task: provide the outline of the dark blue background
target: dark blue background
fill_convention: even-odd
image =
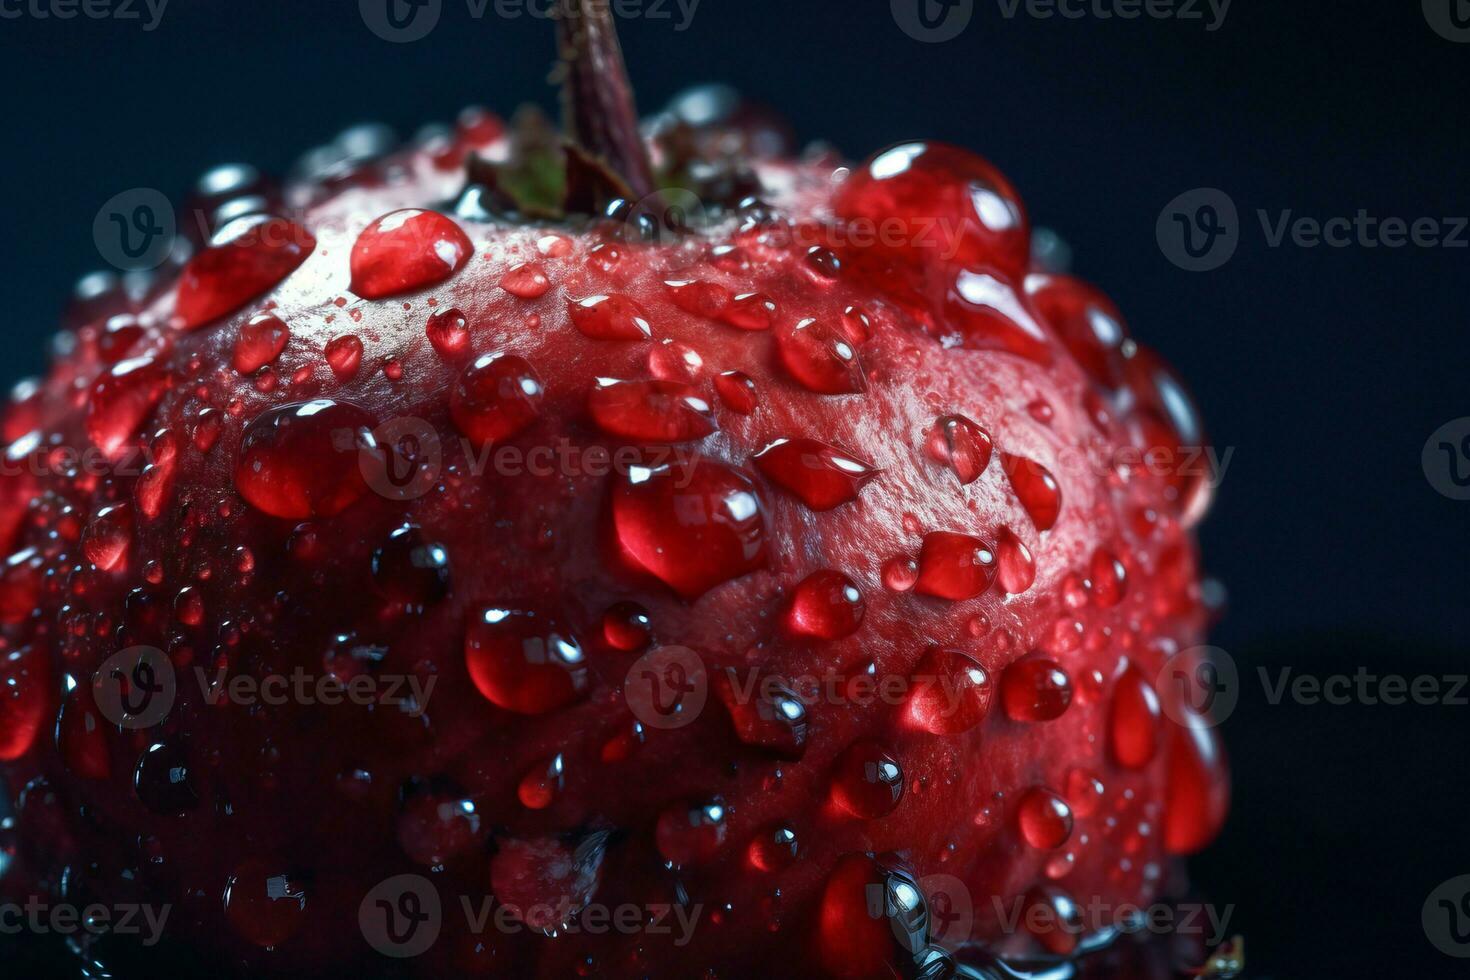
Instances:
[[[921,44],[900,31],[885,0],[702,0],[686,33],[664,19],[625,22],[624,44],[644,109],[654,108],[691,81],[726,80],[786,113],[802,139],[825,138],[856,157],[903,138],[932,137],[968,145],[996,161],[1018,184],[1036,222],[1060,229],[1075,248],[1077,272],[1105,286],[1145,341],[1161,349],[1193,386],[1217,445],[1235,450],[1216,508],[1202,531],[1208,568],[1229,587],[1230,609],[1214,639],[1243,665],[1294,664],[1300,670],[1440,671],[1465,668],[1470,506],[1437,495],[1421,473],[1420,448],[1439,424],[1470,413],[1469,250],[1268,248],[1255,209],[1309,216],[1443,217],[1470,214],[1467,168],[1470,47],[1431,33],[1417,3],[1236,0],[1222,29],[1210,34],[1201,22],[1004,19],[996,0],[978,0],[970,28],[948,44]],[[554,53],[549,25],[533,18],[471,20],[463,0],[447,0],[440,28],[422,42],[391,46],[368,33],[352,0],[172,1],[156,32],[118,21],[0,20],[0,92],[4,93],[0,236],[6,381],[40,370],[46,337],[76,275],[101,263],[90,234],[99,205],[122,189],[149,185],[178,196],[207,165],[239,158],[282,172],[299,152],[357,121],[381,118],[406,133],[477,101],[507,113],[527,98],[554,105],[545,81]],[[1440,736],[1456,745],[1470,711],[1269,706],[1247,685],[1246,705],[1226,728],[1237,769],[1237,810],[1223,848],[1201,863],[1204,884],[1238,911],[1263,963],[1287,976],[1325,975],[1327,966],[1362,962],[1354,932],[1379,921],[1406,956],[1425,952],[1418,905],[1438,881],[1470,870],[1458,825],[1466,780]],[[1242,209],[1244,240],[1233,262],[1210,274],[1186,274],[1167,262],[1155,242],[1155,220],[1170,198],[1200,185],[1224,188]]]

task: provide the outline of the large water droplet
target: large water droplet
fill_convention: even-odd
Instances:
[[[278,865],[260,860],[249,860],[238,867],[228,880],[223,895],[226,917],[235,931],[246,940],[260,947],[271,948],[278,946],[295,935],[307,919],[307,889],[301,880],[291,875]]]
[[[1017,819],[1022,836],[1030,846],[1042,850],[1051,850],[1062,846],[1070,837],[1073,825],[1072,813],[1066,802],[1059,795],[1043,787],[1034,787],[1021,798],[1017,813]]]
[[[290,338],[290,330],[286,323],[273,313],[265,312],[256,315],[240,327],[233,353],[233,365],[236,371],[242,374],[251,374],[275,360],[284,349]]]
[[[1214,840],[1223,824],[1229,807],[1230,781],[1223,749],[1216,729],[1204,718],[1183,708],[1186,725],[1170,725],[1166,792],[1164,810],[1164,844],[1169,853],[1179,855],[1196,854]]]
[[[674,866],[683,867],[704,863],[717,855],[727,836],[726,808],[722,802],[717,800],[693,804],[674,804],[662,811],[657,822],[655,836],[660,854]]]
[[[119,503],[100,508],[83,533],[83,551],[89,561],[102,571],[110,571],[123,566],[131,543],[134,524],[132,516],[132,508],[126,503]]]
[[[441,600],[448,594],[450,582],[450,568],[448,551],[443,545],[429,541],[417,525],[406,524],[392,531],[386,543],[374,552],[371,563],[374,586],[379,595],[391,601],[415,607],[422,607]]]
[[[450,404],[451,416],[457,428],[476,444],[483,447],[507,440],[523,431],[538,417],[544,389],[538,375],[524,358],[511,354],[488,354],[479,358],[464,370],[451,393]]]
[[[27,646],[0,654],[0,761],[13,762],[28,752],[47,715],[50,680],[46,673],[47,651]]]
[[[219,230],[208,245],[189,261],[180,276],[175,311],[180,327],[193,329],[233,312],[272,288],[303,263],[316,247],[316,239],[305,228],[288,220],[260,214],[239,217]]]
[[[636,468],[620,479],[613,492],[612,515],[617,543],[629,564],[653,574],[688,599],[696,598],[716,585],[765,566],[766,558],[764,509],[753,483],[744,474],[720,463],[702,458],[681,464],[651,469]]]
[[[994,694],[994,684],[989,673],[975,660],[959,650],[935,647],[929,650],[919,664],[912,679],[913,686],[907,705],[908,716],[918,727],[933,734],[946,735],[958,734],[971,730],[988,716]]]
[[[272,516],[296,519],[333,516],[345,510],[368,490],[361,469],[360,453],[376,450],[371,434],[375,422],[366,411],[349,403],[322,399],[267,409],[246,427],[234,473],[235,486],[250,505]]]
[[[1009,528],[1001,527],[997,533],[997,578],[1003,590],[1008,594],[1015,595],[1025,592],[1034,582],[1036,570],[1035,560],[1028,548]]]
[[[717,691],[728,713],[736,735],[742,743],[765,750],[783,758],[798,759],[804,754],[808,732],[808,715],[806,706],[797,694],[783,681],[772,675],[761,677],[751,672],[728,670],[716,675]]]
[[[568,306],[573,325],[587,337],[598,340],[621,341],[645,340],[653,336],[647,312],[634,300],[622,295],[598,295],[579,300],[568,300]]]
[[[1002,702],[1007,714],[1012,720],[1037,722],[1055,719],[1065,712],[1072,700],[1073,688],[1070,678],[1064,670],[1052,660],[1041,658],[1029,658],[1012,664],[1002,673],[1001,686]]]
[[[140,429],[168,387],[169,378],[164,366],[150,356],[125,360],[113,366],[99,378],[93,386],[88,404],[86,426],[89,437],[108,459],[115,461],[121,458],[132,444]]]
[[[767,478],[800,499],[810,508],[820,511],[828,510],[855,499],[863,486],[881,471],[871,464],[839,448],[809,438],[777,439],[753,457],[753,462]]]
[[[192,782],[190,761],[181,747],[171,742],[159,742],[149,747],[139,759],[134,772],[134,789],[140,801],[149,809],[157,813],[180,815],[195,808],[199,802],[199,796]]]
[[[787,628],[796,635],[825,640],[836,640],[850,635],[857,630],[863,619],[866,608],[861,591],[849,577],[835,570],[822,570],[813,573],[795,587],[785,621]]]
[[[1039,531],[1050,530],[1055,524],[1062,505],[1060,488],[1056,480],[1046,468],[1031,460],[1018,456],[1002,453],[1002,465],[1016,495]]]
[[[594,421],[605,432],[628,439],[656,443],[671,443],[700,439],[712,433],[716,428],[709,403],[693,386],[676,381],[622,381],[600,378],[589,395],[588,406]]]
[[[932,532],[924,536],[918,563],[919,572],[915,590],[922,594],[955,601],[970,599],[980,595],[988,589],[996,572],[996,555],[992,547],[976,537],[950,532]]]
[[[877,743],[865,738],[850,745],[838,758],[832,775],[832,793],[834,801],[849,814],[862,819],[876,819],[886,816],[897,808],[904,791],[904,776],[898,761]]]
[[[866,388],[866,380],[857,351],[841,332],[816,319],[804,319],[782,335],[778,346],[781,362],[787,371],[807,389],[822,394],[846,394],[863,392]]]
[[[352,292],[366,299],[376,299],[420,289],[444,281],[464,267],[474,250],[470,239],[453,220],[436,212],[406,209],[383,215],[365,229],[354,244],[350,259]]]
[[[463,313],[456,308],[451,307],[438,310],[431,314],[426,322],[425,333],[431,344],[439,355],[447,360],[454,360],[468,352],[471,338],[467,319]]]
[[[949,415],[939,418],[927,435],[925,446],[926,454],[935,461],[950,468],[962,485],[969,485],[984,472],[991,458],[993,446],[990,436],[984,429],[963,415]]]
[[[531,611],[494,607],[483,609],[470,624],[465,641],[465,659],[471,677],[481,694],[497,706],[522,714],[543,714],[572,703],[584,694],[588,684],[585,657],[578,639],[544,615]]]
[[[1000,171],[981,157],[954,146],[933,142],[902,144],[881,152],[854,173],[838,190],[833,207],[847,221],[863,220],[876,228],[890,228],[898,220],[904,233],[895,251],[921,263],[995,264],[1014,276],[1023,272],[1030,259],[1030,235],[1028,223],[1018,195]],[[892,236],[881,236],[875,248],[888,245]]]

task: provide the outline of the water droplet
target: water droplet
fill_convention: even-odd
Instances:
[[[148,809],[161,814],[182,814],[195,808],[200,801],[191,779],[191,765],[184,751],[174,743],[160,742],[149,747],[139,759],[134,772],[134,789],[139,799]]]
[[[273,313],[265,312],[256,315],[240,327],[233,353],[233,366],[238,373],[248,375],[273,362],[284,349],[290,338],[290,330],[286,323]]]
[[[1127,591],[1127,574],[1125,566],[1112,552],[1100,547],[1094,553],[1091,560],[1089,576],[1092,600],[1101,608],[1110,608],[1120,603]]]
[[[131,543],[134,524],[130,505],[126,503],[116,503],[99,510],[88,525],[83,535],[83,550],[88,560],[100,570],[111,571],[124,565]]]
[[[648,612],[643,606],[631,601],[621,601],[609,607],[603,614],[602,622],[604,641],[614,649],[627,652],[642,650],[652,639],[652,623]]]
[[[993,450],[992,440],[984,429],[963,415],[949,415],[939,418],[927,435],[925,446],[926,454],[935,461],[950,468],[964,486],[977,480],[988,466]]]
[[[523,263],[508,269],[498,285],[507,292],[521,299],[532,300],[542,297],[550,290],[551,282],[544,270],[537,263]]]
[[[600,377],[590,393],[588,407],[594,421],[607,434],[634,440],[663,443],[680,442],[701,439],[716,430],[710,404],[692,386],[676,381],[621,381]]]
[[[168,387],[169,377],[164,367],[152,357],[146,356],[120,362],[101,375],[93,386],[88,403],[86,425],[88,436],[109,460],[118,461],[125,454]]]
[[[691,314],[717,320],[726,312],[732,301],[732,295],[729,289],[717,283],[698,280],[678,280],[665,282],[671,300],[682,310]]]
[[[690,346],[669,339],[665,339],[649,351],[647,364],[650,372],[657,379],[690,383],[697,382],[703,374],[704,364],[702,356]]]
[[[1003,590],[1008,594],[1014,595],[1023,593],[1034,583],[1036,569],[1035,561],[1029,549],[1009,528],[1001,527],[997,533],[997,578]]]
[[[1024,926],[1041,945],[1056,956],[1067,957],[1073,954],[1086,927],[1081,910],[1066,892],[1052,885],[1034,887],[1025,897]]]
[[[305,228],[288,220],[255,213],[231,221],[216,233],[209,245],[190,259],[180,276],[174,315],[183,329],[193,329],[233,312],[278,284],[303,263],[316,247],[316,239]]]
[[[1002,465],[1016,495],[1039,531],[1045,531],[1055,526],[1061,507],[1061,492],[1057,482],[1050,472],[1038,463],[1025,458],[1002,453]]]
[[[511,354],[488,354],[480,357],[463,371],[452,392],[450,400],[451,416],[457,428],[481,448],[505,441],[523,431],[538,417],[544,389],[538,375],[524,358]]]
[[[822,570],[813,573],[795,587],[785,621],[788,629],[794,634],[825,640],[836,640],[850,635],[857,630],[863,619],[866,609],[861,591],[849,577],[835,570]]]
[[[825,511],[855,499],[863,486],[880,472],[876,467],[836,447],[808,438],[777,439],[754,456],[753,461],[761,472],[770,480],[797,497],[813,510]]]
[[[390,601],[414,607],[423,607],[439,601],[449,593],[450,567],[448,551],[443,545],[428,540],[418,525],[406,524],[395,529],[384,544],[375,551],[372,558],[371,569],[375,588],[379,595]]]
[[[636,467],[619,481],[613,493],[612,516],[616,540],[625,559],[634,567],[649,572],[688,599],[694,599],[716,585],[763,567],[766,562],[764,509],[753,483],[742,473],[717,462],[702,458],[677,467],[666,466],[651,470]]]
[[[924,950],[928,931],[928,914],[923,892],[911,872],[889,860],[880,861],[869,854],[848,854],[839,858],[824,885],[816,917],[816,946],[825,977],[878,977],[873,965],[911,962]],[[897,967],[884,966],[881,973],[897,972]]]
[[[1110,721],[1110,746],[1114,760],[1125,769],[1142,769],[1152,761],[1157,751],[1161,724],[1161,708],[1157,693],[1141,671],[1130,664],[1118,678],[1114,689]]]
[[[953,601],[967,600],[979,596],[988,589],[995,574],[996,558],[994,548],[974,536],[948,532],[932,532],[924,536],[918,563],[919,573],[915,588],[919,593]]]
[[[925,655],[916,669],[907,708],[909,719],[921,729],[937,735],[958,734],[972,730],[988,715],[994,695],[994,684],[988,672],[970,656],[958,650],[933,646]]]
[[[811,391],[822,394],[841,394],[860,393],[866,390],[866,380],[857,351],[841,333],[816,319],[804,319],[781,336],[779,346],[780,359],[784,367],[798,382]]]
[[[832,798],[846,812],[861,819],[876,819],[886,816],[897,808],[904,791],[904,776],[898,761],[878,744],[870,740],[862,739],[849,746],[839,757],[834,768],[832,782]]]
[[[189,626],[199,626],[204,620],[204,607],[203,598],[198,589],[192,586],[186,586],[178,592],[175,598],[174,607],[175,616],[179,623]]]
[[[1065,801],[1051,790],[1041,787],[1036,787],[1026,792],[1019,804],[1017,817],[1022,836],[1030,846],[1042,850],[1051,850],[1061,847],[1070,837],[1073,824],[1072,812]]]
[[[1070,678],[1065,671],[1052,660],[1041,658],[1030,658],[1013,663],[1002,673],[1001,684],[1002,700],[1006,713],[1012,720],[1037,722],[1055,719],[1065,712],[1072,700],[1073,690]]]
[[[13,762],[28,753],[48,713],[48,693],[51,682],[46,675],[47,650],[25,646],[0,654],[0,762]],[[30,614],[31,607],[27,606],[26,615]]]
[[[737,371],[725,371],[714,378],[714,387],[722,402],[732,411],[742,415],[748,415],[754,412],[759,403],[758,391],[754,381],[744,373]]]
[[[717,691],[726,709],[737,737],[744,744],[765,750],[785,759],[797,760],[804,754],[808,732],[808,716],[806,705],[785,682],[774,676],[756,677],[752,674],[727,670],[716,675]]]
[[[728,308],[724,310],[721,319],[727,324],[744,330],[757,331],[768,330],[775,323],[778,313],[778,305],[775,300],[763,293],[744,293],[735,296]]]
[[[96,340],[98,357],[103,363],[113,364],[127,357],[144,337],[146,332],[135,314],[128,313],[112,316],[107,320]]]
[[[324,349],[324,356],[329,366],[338,380],[346,381],[354,377],[359,369],[364,351],[364,344],[358,336],[349,334],[336,337],[327,343]]]
[[[1216,729],[1204,718],[1184,708],[1186,725],[1170,725],[1164,817],[1164,843],[1169,854],[1186,855],[1196,853],[1209,844],[1218,834],[1229,808],[1230,781],[1223,749]]]
[[[727,835],[726,808],[720,800],[694,804],[675,804],[662,811],[656,825],[656,841],[660,854],[673,865],[683,867],[707,862],[718,853]]]
[[[543,615],[529,611],[492,607],[483,609],[472,622],[465,637],[465,657],[470,676],[483,696],[498,706],[521,714],[540,715],[565,706],[580,698],[587,689],[587,669],[582,648],[576,637]]]
[[[1069,276],[1038,273],[1026,276],[1024,289],[1038,313],[1054,330],[1064,345],[1093,381],[1108,389],[1119,389],[1124,383],[1124,346],[1128,333],[1120,313],[1107,297],[1086,283]]]
[[[407,798],[397,821],[396,834],[400,848],[414,862],[429,867],[440,865],[454,858],[478,850],[482,844],[482,819],[473,801],[448,792],[422,792]]]
[[[914,588],[918,580],[919,572],[918,562],[908,556],[899,556],[886,561],[882,570],[882,577],[885,587],[891,591],[900,593],[907,592]]]
[[[518,784],[517,794],[522,805],[529,809],[536,810],[545,809],[552,805],[563,788],[565,775],[565,757],[559,753],[551,758],[542,760],[535,764],[527,771]]]
[[[783,870],[795,862],[799,848],[799,842],[795,831],[789,824],[779,824],[772,827],[767,827],[752,838],[747,850],[747,856],[750,864],[758,870],[770,873]]]
[[[273,948],[290,939],[306,921],[307,891],[303,883],[276,865],[257,860],[249,860],[238,867],[228,880],[223,893],[224,911],[233,929],[243,938],[260,947]]]
[[[529,840],[502,839],[497,842],[497,851],[491,862],[491,887],[494,895],[513,918],[546,935],[555,935],[568,922],[576,920],[592,900],[601,881],[603,859],[608,833],[604,831],[588,835],[574,845],[557,839],[545,838]]]
[[[468,237],[453,220],[439,213],[414,209],[406,209],[392,212],[379,218],[365,229],[354,244],[350,259],[352,292],[365,299],[376,299],[417,290],[444,281],[464,267],[473,253],[473,245]]]
[[[1043,327],[1034,319],[1009,281],[990,272],[961,270],[957,275],[943,307],[945,322],[960,333],[965,348],[981,350],[996,350],[1011,353],[1043,365],[1050,365],[1053,354],[1051,343]]]
[[[897,219],[906,232],[896,251],[924,263],[947,261],[962,264],[995,264],[1012,275],[1023,273],[1030,260],[1030,229],[1020,199],[1006,178],[988,161],[963,149],[938,142],[900,144],[875,156],[838,188],[833,207],[847,221],[862,219],[879,227],[888,227]],[[884,236],[876,247],[882,248],[889,240]]]
[[[427,319],[425,333],[432,346],[439,355],[447,360],[454,360],[468,352],[471,338],[467,318],[458,308],[449,307],[435,311]]]
[[[643,307],[628,297],[620,295],[597,295],[585,299],[568,301],[570,316],[575,327],[587,337],[598,340],[621,341],[647,340],[653,335],[647,314]]]
[[[362,409],[349,403],[322,399],[267,409],[246,427],[234,473],[236,488],[250,505],[272,516],[298,519],[333,516],[345,510],[368,490],[360,469],[360,453],[372,447],[373,419]]]
[[[1071,809],[1076,816],[1085,818],[1095,815],[1101,807],[1105,793],[1105,786],[1094,772],[1082,768],[1075,768],[1069,771],[1067,779],[1066,797]]]
[[[57,720],[56,733],[58,750],[68,770],[85,779],[102,780],[111,778],[112,766],[106,731],[107,723],[95,706],[90,687],[78,686],[66,696]],[[4,710],[0,709],[0,719]]]

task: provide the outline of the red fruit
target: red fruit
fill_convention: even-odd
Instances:
[[[0,778],[27,797],[0,893],[170,907],[168,949],[237,976],[940,976],[950,958],[1017,960],[997,974],[1090,946],[1079,904],[1147,905],[1183,876],[1175,858],[1207,846],[1227,814],[1229,780],[1215,729],[1171,708],[1157,682],[1168,654],[1200,645],[1205,621],[1193,528],[1210,499],[1196,476],[1095,464],[1200,443],[1201,429],[1180,384],[1091,287],[1032,268],[1025,215],[1011,185],[978,156],[930,143],[896,149],[850,171],[832,155],[787,159],[762,116],[701,123],[649,154],[621,81],[610,33],[568,21],[573,122],[592,163],[573,152],[569,181],[553,143],[475,114],[459,131],[281,189],[295,223],[234,225],[148,294],[74,309],[47,377],[12,394],[0,428]],[[408,874],[427,880],[441,897],[444,936],[424,956],[388,961],[365,942],[359,912],[376,887]],[[655,187],[696,180],[710,220],[670,229],[648,204]],[[669,905],[702,913],[689,934],[579,927],[631,907],[639,924]],[[205,677],[307,678],[277,701],[240,702],[196,681]],[[853,246],[857,222],[887,219],[949,235]],[[166,715],[136,729],[116,721],[118,700],[141,708],[172,681]],[[1008,929],[991,914],[991,899],[1046,911],[1038,926]],[[467,933],[460,898],[495,897],[486,934]]]

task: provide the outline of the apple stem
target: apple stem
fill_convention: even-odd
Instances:
[[[619,43],[610,4],[602,0],[562,0],[557,4],[564,124],[570,138],[617,173],[640,199],[656,190],[651,163],[639,129],[639,121],[633,93]]]

